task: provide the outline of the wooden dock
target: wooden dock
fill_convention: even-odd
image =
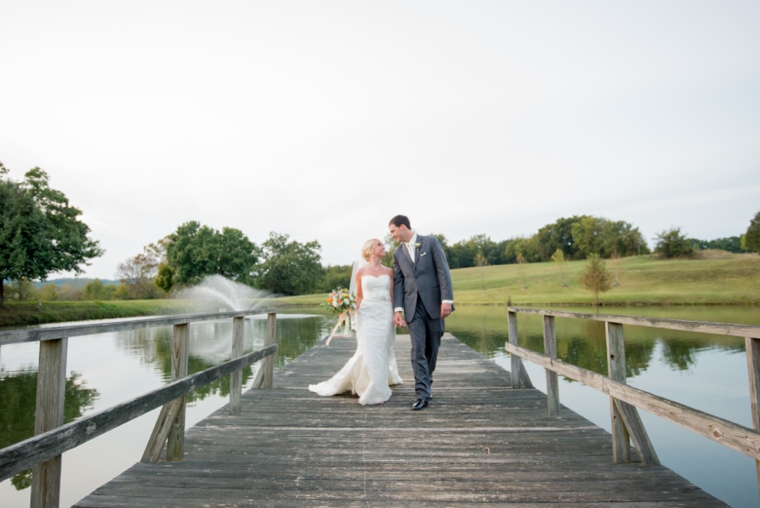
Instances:
[[[646,508],[665,506],[703,507],[727,506],[666,468],[635,463],[612,464],[611,435],[563,406],[558,416],[547,415],[547,396],[535,389],[512,390],[508,373],[447,333],[443,340],[433,388],[434,398],[429,408],[416,412],[409,410],[414,398],[408,336],[399,336],[395,348],[404,385],[395,387],[391,400],[380,406],[363,407],[354,396],[320,397],[306,390],[308,385],[329,378],[352,354],[356,343],[350,339],[335,338],[328,348],[322,342],[275,373],[273,390],[250,390],[242,396],[242,413],[233,417],[226,406],[186,432],[184,462],[139,463],[77,503],[76,507],[184,507],[261,506],[417,507],[488,504],[521,507],[620,506]]]

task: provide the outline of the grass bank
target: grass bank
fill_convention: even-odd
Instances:
[[[87,301],[46,301],[39,304],[35,302],[6,302],[0,313],[0,327],[12,327],[62,322],[133,317],[209,311],[207,308],[197,307],[197,303],[186,300],[156,299],[158,300],[137,300]],[[263,308],[282,308],[294,305],[284,299],[267,299],[262,305]],[[325,299],[320,295],[314,295],[313,300],[318,303]]]
[[[606,260],[607,267],[616,277],[618,284],[599,297],[603,306],[658,305],[760,305],[760,254],[733,254],[721,251],[706,251],[703,259],[677,260],[658,260],[651,256],[643,256]],[[523,264],[524,275],[518,265],[503,265],[451,270],[456,302],[460,304],[504,305],[509,301],[516,305],[593,305],[593,295],[578,283],[580,272],[585,268],[586,261],[572,261],[565,264],[564,280],[557,265],[551,262]],[[295,305],[315,305],[324,301],[324,294],[283,298],[283,303]]]
[[[659,260],[647,255],[606,261],[607,267],[616,277],[617,285],[600,296],[600,303],[605,306],[652,305],[760,304],[760,256],[753,254],[708,254],[708,259],[680,260]],[[451,271],[456,301],[465,304],[504,304],[509,301],[516,305],[591,305],[594,297],[577,281],[587,262],[575,261],[565,264],[565,287],[559,268],[553,263],[535,263],[524,265],[524,275],[517,265],[477,267]]]

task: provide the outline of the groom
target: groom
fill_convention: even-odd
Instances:
[[[389,226],[391,236],[401,244],[393,253],[394,269],[394,324],[403,327],[408,325],[411,337],[411,358],[415,381],[416,402],[412,406],[412,410],[420,410],[427,407],[432,396],[431,385],[442,335],[444,331],[444,319],[454,310],[452,284],[448,265],[441,245],[435,237],[417,235],[411,228],[409,220],[406,216],[398,215],[391,219]]]

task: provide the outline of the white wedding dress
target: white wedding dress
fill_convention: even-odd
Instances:
[[[379,404],[388,400],[392,393],[389,385],[403,384],[399,374],[393,347],[395,339],[395,327],[392,321],[393,312],[390,294],[391,279],[386,273],[378,277],[366,275],[361,278],[363,298],[356,317],[357,350],[351,359],[329,380],[309,386],[309,390],[323,396],[331,396],[350,391],[359,395],[359,403],[364,405]]]

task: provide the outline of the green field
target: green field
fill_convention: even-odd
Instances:
[[[760,255],[706,252],[706,259],[682,260],[658,260],[650,256],[632,257],[606,261],[608,268],[616,275],[619,284],[600,296],[602,306],[651,305],[760,305]],[[578,277],[585,265],[585,261],[566,262],[564,288],[559,268],[553,263],[533,263],[524,265],[525,289],[518,265],[504,265],[458,269],[452,271],[456,303],[468,305],[504,305],[509,301],[515,305],[591,305],[594,297],[578,283]],[[189,312],[192,304],[181,300],[141,300],[137,301],[77,302],[7,303],[0,313],[0,327],[69,321],[126,317]],[[323,303],[327,295],[318,294],[265,300],[262,307],[314,306]]]
[[[605,306],[652,305],[760,304],[760,254],[732,254],[721,251],[705,251],[702,259],[659,260],[651,256],[643,256],[606,260],[607,267],[617,277],[618,285],[600,296],[600,303]],[[505,304],[509,301],[516,305],[592,305],[594,296],[577,281],[587,261],[572,261],[565,264],[565,280],[567,287],[563,286],[561,274],[556,264],[550,262],[523,264],[525,272],[525,289],[518,264],[468,268],[451,270],[456,304]],[[322,294],[283,298],[284,302],[299,305],[313,305],[324,301]]]

